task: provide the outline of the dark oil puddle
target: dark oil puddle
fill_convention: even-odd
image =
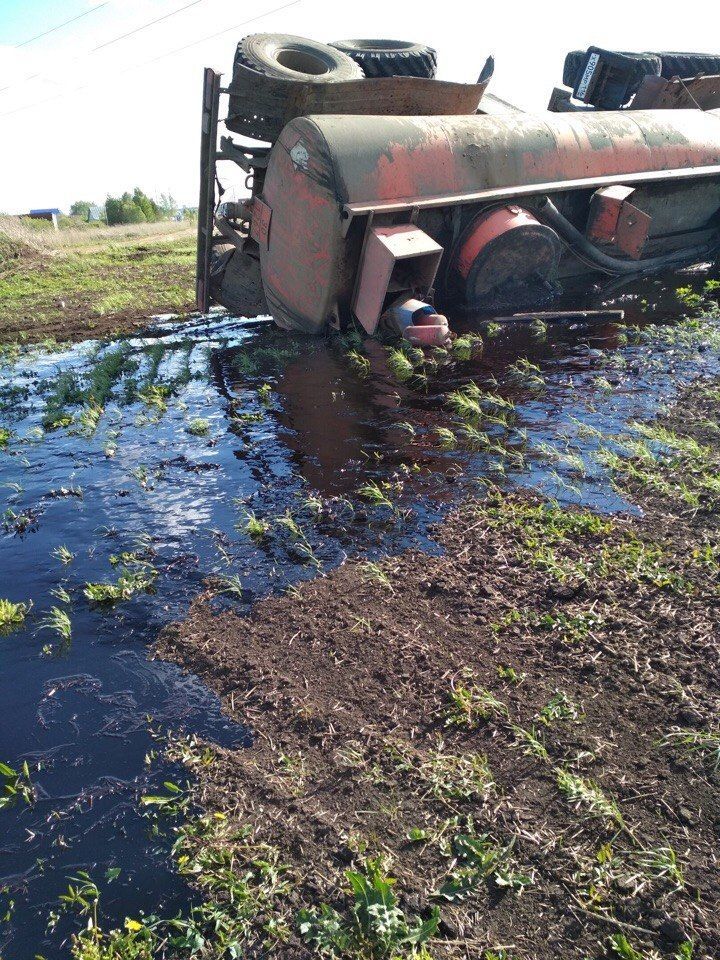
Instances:
[[[702,290],[708,275],[684,273],[614,291],[586,290],[581,306],[621,305],[630,323],[653,324],[647,337],[631,337],[614,325],[550,326],[543,336],[521,323],[505,325],[487,340],[482,357],[438,367],[424,389],[412,389],[391,375],[384,346],[371,341],[361,347],[370,364],[365,377],[354,371],[345,344],[290,337],[264,322],[212,316],[177,327],[162,324],[152,336],[105,344],[87,343],[50,353],[30,349],[0,370],[0,425],[11,433],[0,455],[0,499],[6,525],[0,531],[0,598],[33,604],[22,627],[0,638],[3,709],[0,721],[0,759],[17,769],[27,759],[37,794],[37,804],[0,811],[0,916],[13,904],[0,928],[0,953],[8,960],[41,954],[50,960],[62,954],[59,936],[46,933],[46,921],[70,875],[86,869],[103,890],[102,911],[108,928],[141,911],[172,915],[189,902],[190,892],[171,869],[167,841],[150,835],[137,799],[183,771],[144,762],[156,745],[151,730],[187,731],[225,745],[249,743],[250,731],[229,722],[203,684],[169,665],[147,659],[147,648],[164,626],[179,618],[212,577],[237,577],[242,587],[216,601],[245,611],[254,600],[358,554],[377,554],[410,546],[436,550],[428,529],[463,491],[487,479],[536,487],[553,496],[607,510],[626,509],[594,456],[599,440],[623,432],[630,421],[651,415],[689,381],[719,371],[720,333],[713,319],[693,327],[681,322],[686,310],[673,291],[679,286]],[[523,452],[523,460],[501,462],[492,454],[440,450],[434,430],[454,423],[444,404],[445,394],[471,379],[516,403],[517,420],[510,443]],[[158,572],[153,593],[140,592],[108,609],[89,603],[82,591],[87,582],[118,580],[119,568],[111,561],[125,551],[148,558]],[[242,531],[249,513],[270,521],[289,512],[301,523],[315,559],[311,562],[278,535],[257,544]],[[357,488],[370,479],[392,482],[397,516],[359,503]],[[53,605],[69,612],[73,624],[70,643],[40,626]],[[539,366],[545,386],[538,392],[512,370],[520,356]],[[79,418],[90,385],[102,399],[103,415]],[[149,387],[159,388],[167,411],[151,406]],[[454,327],[474,328],[481,320],[464,317]],[[105,883],[106,870],[120,867],[120,876]],[[65,564],[57,553],[61,546],[74,556]],[[42,431],[65,416],[75,422]],[[309,519],[313,502],[321,517]]]

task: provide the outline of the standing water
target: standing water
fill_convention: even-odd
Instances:
[[[186,907],[194,894],[172,869],[167,840],[152,833],[139,799],[186,774],[161,758],[166,736],[195,735],[223,745],[252,744],[252,731],[228,721],[212,692],[171,665],[148,659],[148,649],[163,627],[182,617],[192,599],[207,589],[242,613],[259,597],[312,577],[356,554],[378,555],[413,545],[434,550],[431,526],[462,491],[489,480],[536,487],[551,496],[607,510],[626,508],[595,455],[599,439],[621,434],[633,420],[647,418],[693,378],[718,372],[720,337],[713,318],[688,322],[674,289],[680,285],[706,297],[705,278],[697,274],[647,284],[618,298],[635,327],[484,325],[485,350],[439,356],[409,375],[378,342],[314,341],[284,335],[265,322],[213,316],[180,326],[161,325],[148,337],[7,354],[0,370],[0,598],[22,606],[0,636],[3,689],[0,759],[24,781],[24,762],[31,782],[28,797],[0,797],[0,954],[6,959],[67,956],[66,927],[48,931],[47,922],[70,878],[85,870],[103,890],[103,912],[109,927],[143,911],[169,916]],[[511,427],[500,418],[483,449],[446,440],[459,432],[447,397],[470,380],[515,408]],[[253,540],[250,521],[271,525],[286,516],[304,528],[303,550],[279,536]],[[397,508],[390,523],[359,490],[371,482],[392,493]],[[17,781],[4,769],[6,786]]]

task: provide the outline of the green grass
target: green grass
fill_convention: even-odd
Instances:
[[[75,554],[64,545],[60,545],[51,552],[58,560],[64,564],[68,564],[74,560]]]
[[[411,362],[402,350],[393,348],[387,348],[387,359],[388,365],[394,376],[401,382],[405,382],[411,379],[415,374],[415,368]]]
[[[381,859],[368,859],[363,871],[346,871],[345,875],[350,887],[353,900],[349,920],[327,904],[314,908],[301,910],[298,919],[300,933],[316,955],[322,957],[370,960],[385,958],[418,957],[429,956],[422,947],[434,935],[438,927],[440,912],[437,907],[432,908],[427,920],[409,920],[400,907],[393,889],[394,880],[385,875]]]
[[[667,734],[662,742],[664,746],[675,746],[690,754],[699,755],[705,762],[713,775],[720,773],[720,731],[683,729],[676,729]]]
[[[392,588],[391,581],[385,572],[377,563],[371,562],[365,562],[360,568],[364,579],[369,582],[377,582],[388,588]]]
[[[88,437],[93,435],[104,412],[104,407],[118,383],[124,376],[134,373],[137,368],[137,361],[131,357],[127,346],[122,345],[98,353],[88,373],[82,377],[66,372],[59,375],[54,382],[54,388],[47,398],[43,424],[44,430],[53,430],[73,424],[79,425],[81,432]],[[80,406],[81,410],[73,412],[70,408]]]
[[[154,409],[157,413],[161,414],[167,411],[167,400],[172,394],[172,388],[166,384],[157,385],[152,383],[138,390],[136,396],[145,406]]]
[[[369,481],[357,489],[357,494],[363,499],[376,506],[393,507],[392,501],[387,496],[383,488],[375,481]]]
[[[370,362],[367,357],[363,355],[356,350],[350,350],[346,355],[352,369],[361,377],[366,377],[370,371]]]
[[[441,801],[451,804],[455,801],[481,799],[487,796],[494,787],[494,779],[485,755],[468,752],[457,754],[448,751],[442,741],[438,741],[435,749],[431,751],[427,759],[416,768],[416,773],[422,783],[424,796],[431,795]]]
[[[458,337],[452,342],[451,349],[453,355],[456,359],[463,360],[470,360],[473,356],[482,352],[483,346],[483,341],[481,335],[470,333]]]
[[[92,309],[101,316],[119,312],[128,308],[134,303],[135,293],[132,289],[120,290],[107,294],[92,304]]]
[[[21,801],[29,805],[33,803],[35,798],[35,792],[30,777],[28,763],[24,760],[20,772],[0,761],[0,811],[10,808]]]
[[[243,586],[240,577],[236,575],[220,575],[214,578],[214,585],[219,593],[232,595],[242,599],[243,595]]]
[[[256,516],[252,511],[247,511],[245,521],[242,525],[238,525],[238,529],[240,529],[244,532],[252,539],[256,541],[260,541],[266,538],[270,529],[270,524],[265,520]]]
[[[70,641],[72,634],[72,625],[71,620],[67,612],[54,605],[39,624],[39,628],[43,630],[50,630],[58,634],[61,639],[66,642]]]
[[[142,565],[138,570],[130,570],[123,567],[117,582],[87,582],[83,590],[85,597],[91,602],[101,604],[110,604],[129,599],[136,593],[141,591],[152,592],[154,581],[157,575],[157,571],[149,565]]]
[[[438,440],[438,445],[441,450],[451,450],[456,448],[457,444],[457,438],[455,434],[451,429],[443,427],[435,427],[434,432]]]
[[[553,723],[559,721],[576,721],[580,716],[580,712],[578,708],[563,691],[557,691],[545,706],[538,713],[537,718],[539,722],[548,726]]]
[[[445,399],[446,407],[463,420],[474,424],[482,418],[483,412],[477,399],[469,392],[466,388],[450,392]]]
[[[507,716],[507,708],[489,691],[472,683],[468,684],[458,682],[452,685],[450,693],[450,705],[447,710],[445,723],[449,726],[459,726],[473,729],[482,721],[486,721],[495,716]]]
[[[695,510],[706,509],[720,498],[720,483],[717,476],[717,460],[712,449],[687,435],[678,433],[660,424],[648,424],[630,423],[633,430],[642,437],[624,435],[615,442],[616,449],[601,448],[596,456],[613,473],[613,482],[619,489],[628,484],[638,490],[650,490],[670,499],[679,499]]]
[[[557,768],[555,772],[557,785],[568,801],[577,810],[581,810],[591,816],[598,816],[614,822],[620,826],[624,825],[620,811],[615,802],[606,796],[598,785],[593,781],[582,777],[562,768]]]
[[[103,249],[62,249],[51,256],[35,251],[7,260],[7,266],[0,276],[0,340],[41,340],[49,330],[58,330],[61,335],[85,335],[102,321],[104,328],[114,316],[145,318],[154,313],[192,309],[195,252],[193,235],[151,242],[141,237],[126,245],[108,246]]]
[[[27,613],[30,608],[28,604],[20,603],[15,603],[5,599],[0,599],[0,630],[4,631],[8,631],[20,626],[24,621]]]
[[[203,437],[208,435],[210,428],[210,422],[203,418],[198,417],[192,419],[188,424],[186,428],[186,432],[194,436],[198,436]]]

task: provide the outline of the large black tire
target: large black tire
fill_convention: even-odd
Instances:
[[[329,45],[348,56],[363,69],[365,76],[374,78],[400,76],[409,76],[433,79],[437,70],[437,54],[434,49],[423,44],[402,41],[382,39],[354,39],[333,42]]]
[[[213,244],[210,266],[210,289],[212,300],[226,307],[234,315],[250,318],[268,314],[269,310],[264,295],[259,262],[230,244]]]
[[[636,81],[631,92],[635,92],[645,76],[658,76],[661,72],[661,59],[659,55],[652,53],[642,53],[620,52],[620,55],[630,58],[635,61]],[[575,88],[584,70],[587,60],[587,51],[576,50],[568,53],[565,59],[563,71],[563,84],[568,87]]]
[[[707,54],[676,52],[662,52],[658,54],[662,62],[661,75],[669,80],[673,77],[689,78],[698,74],[715,75],[720,74],[720,56]]]
[[[335,82],[363,78],[363,71],[349,56],[327,45],[296,36],[279,34],[254,34],[243,38],[237,46],[234,63],[235,69],[245,68],[269,77],[302,81]]]

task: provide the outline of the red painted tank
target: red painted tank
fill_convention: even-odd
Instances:
[[[720,177],[720,111],[661,111],[620,112],[490,116],[408,117],[315,116],[295,119],[284,128],[271,153],[262,196],[271,210],[270,228],[260,250],[263,281],[269,307],[280,326],[315,333],[350,311],[365,225],[370,214],[386,223],[397,213],[458,205],[479,205],[497,200],[595,187],[611,183],[662,182],[679,178]]]

